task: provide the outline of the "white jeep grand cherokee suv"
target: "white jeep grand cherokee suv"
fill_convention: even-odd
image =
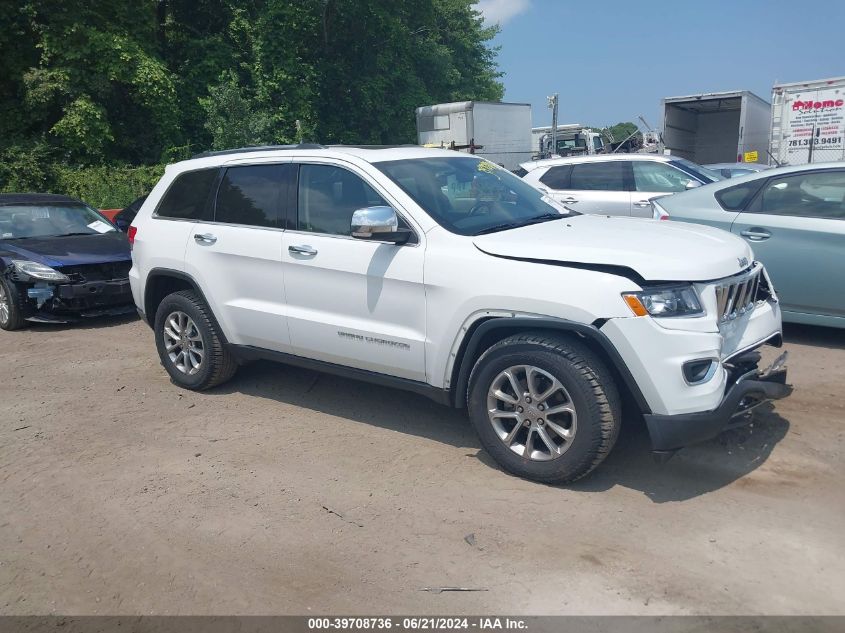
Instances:
[[[153,327],[160,360],[178,386],[201,391],[230,379],[241,362],[270,359],[415,391],[454,407],[466,407],[484,447],[507,471],[542,482],[570,482],[592,471],[611,450],[619,430],[624,399],[644,415],[656,454],[664,457],[687,444],[713,437],[756,404],[790,394],[781,362],[761,373],[757,367],[760,345],[781,345],[781,320],[777,299],[767,275],[743,240],[718,229],[640,219],[577,215],[497,165],[466,154],[419,148],[360,148],[305,146],[248,149],[206,154],[169,167],[140,210],[128,233],[133,244],[132,291],[141,316]]]

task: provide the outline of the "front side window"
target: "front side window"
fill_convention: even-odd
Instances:
[[[227,168],[218,190],[215,208],[215,221],[219,222],[263,227],[280,228],[282,224],[280,199],[282,192],[282,172],[286,169],[292,169],[292,165],[253,165]]]
[[[374,189],[355,174],[343,168],[330,165],[302,164],[299,172],[297,230],[334,235],[351,235],[351,220],[355,210],[375,206],[390,206]]]
[[[650,192],[673,193],[686,191],[688,184],[694,180],[687,174],[673,167],[663,163],[650,161],[632,161],[634,179],[636,191],[643,192]]]
[[[626,191],[625,180],[625,161],[613,161],[582,163],[573,165],[571,175],[571,190],[622,191]]]
[[[7,240],[36,237],[38,238],[77,235],[92,235],[112,232],[117,230],[98,213],[85,205],[79,204],[62,203],[57,205],[45,204],[20,204],[0,206],[0,239]]]
[[[488,161],[467,156],[463,157],[433,157],[379,162],[373,164],[402,189],[439,224],[448,231],[462,235],[476,235],[564,217],[573,213],[510,172]]]
[[[828,171],[789,175],[770,179],[764,187],[760,195],[755,201],[750,211],[765,214],[835,219],[845,219],[845,170],[831,170]]]
[[[163,197],[156,211],[157,216],[166,218],[200,220],[209,220],[211,208],[208,204],[209,194],[219,172],[218,168],[206,169],[186,172],[177,176]]]

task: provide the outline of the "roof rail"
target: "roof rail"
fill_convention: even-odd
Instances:
[[[324,145],[309,143],[302,143],[295,145],[272,145],[254,146],[224,150],[203,152],[192,156],[191,159],[225,155],[265,151],[285,150],[306,149],[325,149]]]

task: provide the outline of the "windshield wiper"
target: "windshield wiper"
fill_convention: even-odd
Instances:
[[[474,234],[475,236],[507,230],[526,226],[552,220],[562,219],[568,217],[567,215],[556,213],[546,213],[526,220],[521,222],[516,222],[504,223],[486,228]]]

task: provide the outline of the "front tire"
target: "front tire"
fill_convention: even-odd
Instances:
[[[495,344],[479,358],[470,376],[468,399],[469,415],[484,448],[506,470],[521,477],[545,483],[569,483],[585,476],[603,461],[615,443],[620,428],[621,406],[618,391],[609,371],[599,357],[587,347],[575,339],[540,332],[514,335]]]
[[[237,364],[233,356],[226,346],[208,307],[193,291],[186,290],[167,295],[157,309],[154,324],[156,345],[161,361],[175,384],[188,389],[199,391],[213,387],[229,380],[237,370]]]
[[[9,331],[21,329],[26,325],[26,321],[24,317],[21,293],[15,284],[5,279],[0,278],[0,329]]]

